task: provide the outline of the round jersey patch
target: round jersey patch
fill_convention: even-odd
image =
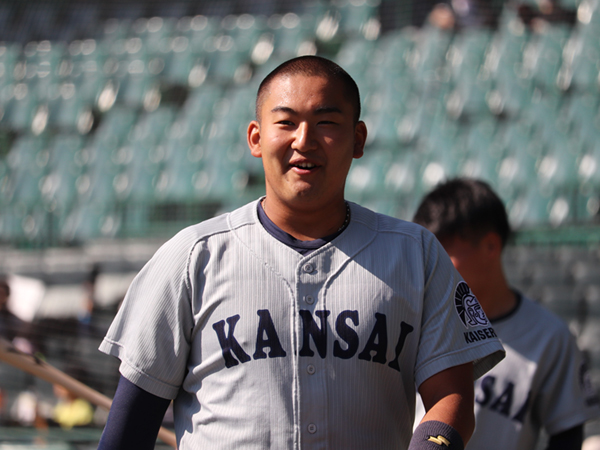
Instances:
[[[457,284],[455,292],[455,306],[459,317],[466,328],[472,327],[485,326],[490,324],[485,314],[478,301],[471,291],[467,284],[463,280]]]

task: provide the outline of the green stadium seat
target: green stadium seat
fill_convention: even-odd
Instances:
[[[110,44],[127,38],[130,34],[132,23],[131,19],[124,19],[110,18],[104,22],[102,31],[100,39],[107,44]]]
[[[0,242],[5,243],[12,243],[13,245],[19,243],[23,240],[23,234],[21,226],[22,218],[15,211],[15,206],[2,205],[2,213],[0,216]]]
[[[99,205],[87,202],[78,204],[74,207],[61,225],[59,233],[61,241],[68,243],[80,243],[89,242],[102,237],[115,237],[120,231],[122,224],[122,220],[116,212],[110,208],[113,206]]]
[[[447,58],[452,77],[455,83],[467,82],[472,83],[479,77],[483,65],[485,61],[486,52],[491,42],[493,35],[490,30],[478,28],[466,28],[458,33],[450,45]]]
[[[584,190],[598,190],[600,187],[600,141],[596,141],[593,145],[586,149],[586,151],[578,158],[577,165],[577,171],[580,187]]]
[[[206,46],[213,38],[220,25],[216,18],[211,18],[201,15],[193,17],[184,17],[178,20],[169,40],[164,47],[165,69],[163,75],[168,83],[183,85],[188,85],[193,88],[200,86],[206,78],[208,67],[206,52]]]
[[[404,197],[410,195],[418,197],[419,192],[416,190],[420,187],[417,179],[418,175],[421,171],[420,167],[422,162],[410,148],[396,153],[385,168],[384,181],[385,192],[396,197]]]
[[[492,80],[486,80],[470,79],[466,77],[457,83],[455,88],[448,97],[446,103],[446,108],[448,115],[454,119],[479,120],[483,117],[491,115],[487,100],[488,100],[488,94],[492,89]]]
[[[569,134],[574,140],[584,146],[594,146],[600,136],[600,127],[596,119],[598,111],[599,98],[587,93],[574,93],[565,99],[561,113],[565,118],[569,127]]]
[[[167,44],[169,39],[174,31],[177,21],[173,18],[154,17],[148,18],[143,17],[135,20],[132,24],[129,36],[140,38],[143,42],[149,53],[153,55],[160,55]]]
[[[70,83],[64,83],[59,88],[59,96],[48,104],[48,126],[53,129],[57,129],[63,132],[78,132],[82,134],[87,134],[91,129],[94,124],[93,109],[93,102],[86,101],[78,95],[76,84]]]
[[[218,18],[216,17],[201,15],[197,15],[195,16],[185,16],[180,18],[177,22],[173,31],[172,36],[184,36],[190,39],[192,45],[201,46],[204,41],[212,36],[217,29],[221,27]]]
[[[458,173],[462,176],[481,179],[496,187],[498,183],[498,165],[504,153],[496,141],[497,139],[495,125],[490,122],[483,122],[477,127],[473,127],[469,130],[465,140],[464,146],[466,151]]]
[[[549,146],[545,153],[538,158],[537,167],[537,181],[543,189],[549,190],[553,192],[576,192],[579,183],[577,162],[576,159],[577,155],[570,152],[568,136],[562,135],[557,133],[554,140]]]
[[[557,77],[562,64],[562,59],[563,49],[570,35],[570,28],[565,25],[552,24],[542,28],[541,31],[533,35],[527,46],[523,51],[523,68],[525,76],[533,79],[535,84],[549,90],[553,90],[558,89],[557,81]]]
[[[114,181],[117,174],[117,169],[112,165],[107,164],[105,170],[101,170],[98,166],[93,167],[89,170],[81,174],[76,180],[76,185],[78,193],[77,204],[92,203],[105,207],[116,203],[116,194],[114,185]]]
[[[344,37],[340,31],[340,22],[342,18],[341,14],[336,6],[328,4],[324,2],[315,2],[311,12],[304,15],[303,20],[314,20],[314,33],[317,44],[322,51],[327,54],[334,54],[337,50],[338,45],[343,41]]]
[[[572,88],[580,92],[591,92],[598,93],[598,76],[600,71],[600,67],[598,63],[600,59],[600,47],[597,35],[590,38],[583,32],[579,30],[575,30],[572,34],[563,51],[563,63],[559,77],[559,84],[562,89],[566,90]]]
[[[224,89],[217,84],[207,83],[191,91],[187,99],[182,108],[181,114],[185,116],[185,121],[194,121],[199,126],[208,123],[212,119],[214,107],[224,95]]]
[[[105,142],[117,146],[125,140],[133,128],[137,120],[138,113],[133,109],[122,106],[115,106],[111,110],[100,116],[99,124],[93,138],[97,142]]]
[[[342,2],[338,10],[341,16],[340,23],[341,33],[346,39],[357,36],[369,36],[369,32],[374,33],[379,30],[370,31],[369,28],[373,27],[377,28],[378,21],[378,2],[367,0],[360,0],[356,1]]]
[[[113,178],[113,185],[117,200],[132,205],[147,205],[156,199],[155,190],[155,185],[160,166],[154,165],[144,165],[136,167],[126,167]]]
[[[495,88],[491,91],[487,99],[488,105],[493,112],[498,115],[507,115],[511,117],[517,117],[529,104],[533,95],[534,89],[532,81],[528,79],[514,77],[512,76],[503,75],[495,80]]]
[[[141,115],[127,141],[121,146],[115,148],[112,153],[111,158],[115,166],[116,173],[113,182],[116,196],[120,201],[150,203],[154,198],[154,189],[157,176],[160,170],[160,160],[154,157],[156,148],[171,125],[175,112],[171,107],[161,107],[155,111]]]
[[[89,105],[96,104],[102,91],[106,84],[107,78],[104,68],[107,61],[107,54],[104,43],[91,39],[72,41],[68,48],[68,55],[61,64],[60,72],[65,74],[60,83],[59,92],[64,84],[73,84],[75,88],[75,93],[78,100]]]
[[[263,32],[267,29],[266,19],[261,16],[257,16],[249,14],[242,14],[237,16],[233,15],[227,16],[221,21],[221,28],[222,32],[232,37],[234,41],[237,50],[248,57],[250,57],[251,53]]]
[[[422,91],[426,93],[429,89],[429,84],[438,79],[439,72],[445,65],[446,59],[446,55],[453,37],[451,32],[431,26],[426,26],[415,33],[415,45],[411,57],[411,71],[414,79],[420,81]]]
[[[497,184],[501,196],[505,198],[513,198],[517,195],[521,195],[525,191],[531,190],[536,192],[537,184],[532,181],[536,179],[536,169],[537,155],[533,154],[529,144],[527,142],[525,147],[510,148],[498,163]],[[535,200],[524,199],[529,202]]]
[[[181,180],[174,181],[171,194],[175,200],[180,200],[195,201],[213,203],[228,203],[243,195],[249,180],[249,174],[243,168],[227,165],[223,162],[217,160],[213,160],[204,165],[197,166],[195,171],[189,170],[182,174]],[[177,173],[171,173],[172,176],[181,176]]]
[[[315,26],[311,17],[306,15],[300,16],[292,12],[282,15],[276,14],[269,17],[267,23],[268,29],[274,36],[274,46],[273,55],[282,62],[292,57],[313,53],[316,51],[315,36]]]
[[[581,2],[580,6],[578,9],[577,14],[578,20],[576,24],[576,28],[590,38],[594,35],[598,37],[599,31],[598,25],[600,25],[600,10],[596,2]]]
[[[20,43],[0,42],[0,88],[12,84],[15,80],[14,74],[15,68],[21,58],[21,53],[22,49]]]
[[[228,117],[226,118],[236,124],[241,123],[245,129],[249,121],[255,118],[255,109],[256,89],[251,85],[242,85],[228,89],[225,93],[224,99],[227,106],[223,105],[224,109],[220,112],[223,118]],[[244,138],[245,140],[245,133],[243,133]]]
[[[597,189],[591,189],[587,186],[583,187],[577,191],[574,203],[575,216],[580,222],[588,224],[597,224],[600,220],[600,195]]]
[[[14,130],[21,133],[31,131],[33,120],[40,105],[37,98],[27,84],[20,83],[9,87],[10,91],[5,100],[4,107],[4,113],[0,120],[0,126]]]
[[[457,176],[459,172],[459,165],[457,160],[452,155],[450,152],[444,155],[442,154],[432,155],[424,161],[417,179],[420,187],[420,192],[428,192],[441,183]]]
[[[374,146],[390,146],[399,145],[398,129],[403,112],[396,111],[395,114],[386,109],[382,108],[377,111],[368,111],[361,117],[367,126],[368,131],[367,140],[367,148]],[[380,100],[382,98],[378,96]]]
[[[130,141],[133,143],[139,142],[145,145],[148,149],[158,144],[166,133],[170,128],[174,120],[176,111],[173,106],[161,106],[153,111],[142,114],[138,119],[134,127],[130,136]],[[135,155],[136,159],[140,155]]]
[[[144,41],[138,37],[130,37],[107,44],[107,59],[103,66],[104,74],[109,81],[101,95],[108,94],[110,87],[114,91],[112,101],[104,107],[105,100],[99,99],[99,108],[104,111],[110,108],[115,101],[136,108],[144,106],[149,109],[148,105],[143,103],[147,100],[146,95],[157,86],[160,73],[164,70],[164,59],[154,56]]]
[[[376,194],[380,194],[385,191],[386,170],[392,162],[393,156],[392,152],[386,149],[369,148],[362,158],[353,161],[348,177],[346,185],[346,191],[351,198],[359,199],[369,197]]]
[[[83,167],[77,159],[77,155],[84,145],[84,139],[80,136],[72,134],[68,135],[58,135],[54,137],[48,148],[49,156],[48,172],[41,182],[40,187],[42,198],[47,210],[53,211],[57,209],[61,211],[65,211],[69,209],[77,197],[77,178],[83,174]]]
[[[372,111],[369,95],[373,94],[376,101],[377,110],[385,114],[385,111],[396,116],[400,116],[405,112],[408,99],[417,89],[418,83],[414,83],[408,62],[414,43],[408,32],[400,30],[399,31],[383,35],[378,42],[369,59],[364,72],[364,77],[368,86],[367,92],[361,92],[364,111],[368,113]]]
[[[168,151],[173,154],[166,162],[157,178],[155,191],[157,201],[162,202],[187,203],[195,200],[194,179],[195,175],[205,167],[204,148],[198,144],[189,144],[186,146],[178,146]],[[165,143],[165,147],[170,147],[169,143]]]
[[[370,66],[370,60],[377,47],[375,41],[366,39],[360,36],[355,38],[345,40],[335,58],[336,62],[342,66],[353,78],[356,82],[361,92],[365,92],[368,88],[368,83],[366,76],[368,70]]]
[[[32,207],[38,204],[40,197],[39,184],[48,169],[48,163],[49,155],[45,148],[45,138],[31,135],[24,135],[17,140],[11,148],[7,158],[8,173],[5,176],[5,185],[3,186],[4,202],[12,204],[24,205],[26,207]]]
[[[183,86],[191,85],[195,87],[201,85],[205,79],[205,73],[196,75],[195,79],[192,75],[192,70],[196,67],[202,67],[202,52],[192,46],[188,37],[184,36],[177,36],[169,40],[168,50],[165,54],[165,63],[164,78],[168,83]]]
[[[514,229],[529,228],[548,224],[548,207],[550,202],[550,198],[542,194],[535,185],[526,190],[518,192],[511,195],[504,195],[500,193],[505,200],[510,223]]]
[[[500,17],[498,27],[490,44],[483,67],[486,76],[490,76],[498,84],[497,88],[508,108],[506,112],[513,114],[519,110],[521,102],[516,101],[519,97],[523,97],[527,100],[531,95],[526,96],[528,85],[522,77],[523,52],[530,38],[529,31],[519,18],[515,9],[505,6]],[[513,90],[517,91],[514,95],[510,96]]]
[[[445,107],[441,102],[443,96],[438,96],[436,91],[427,95],[420,95],[413,92],[407,99],[406,106],[406,110],[399,120],[397,128],[396,128],[399,140],[403,144],[415,143],[420,137],[427,136],[432,126],[435,116],[446,115],[445,111]]]

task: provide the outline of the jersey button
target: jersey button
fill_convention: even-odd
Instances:
[[[307,366],[307,373],[311,375],[315,373],[316,371],[316,369],[314,365],[311,364]]]
[[[314,424],[312,423],[308,425],[307,429],[310,434],[313,434],[317,432],[317,426]]]
[[[303,267],[304,272],[308,273],[312,273],[314,271],[314,267],[313,264],[309,263],[306,263]]]
[[[306,296],[305,297],[305,302],[311,305],[315,302],[313,301],[315,301],[313,296],[309,295],[308,295]]]

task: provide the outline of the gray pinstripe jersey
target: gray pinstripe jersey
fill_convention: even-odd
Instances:
[[[287,449],[405,449],[412,434],[415,386],[434,374],[454,365],[475,361],[475,376],[480,376],[503,358],[503,350],[488,322],[433,235],[417,225],[380,215],[353,204],[350,226],[332,242],[304,257],[270,236],[258,221],[256,201],[235,211],[183,230],[158,251],[132,283],[124,302],[100,349],[121,359],[120,373],[134,383],[155,395],[174,399],[175,426],[180,450],[204,448]]]
[[[526,298],[522,298],[521,303],[516,311],[508,317],[494,322],[494,326],[506,349],[506,359],[477,382],[475,408],[477,424],[475,432],[466,448],[474,450],[484,448],[492,450],[497,449],[529,450],[535,447],[540,429],[545,428],[549,435],[553,435],[600,416],[598,398],[592,387],[582,356],[571,333],[564,322],[548,310]],[[490,443],[489,436],[494,436]]]

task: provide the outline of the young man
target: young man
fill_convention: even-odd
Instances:
[[[511,231],[503,203],[486,183],[477,180],[455,179],[440,185],[424,198],[415,215],[414,221],[426,227],[437,236],[457,269],[471,288],[491,321],[506,350],[506,358],[476,383],[475,404],[476,429],[467,449],[506,450],[531,450],[535,448],[540,429],[544,428],[550,436],[548,449],[560,450],[581,449],[584,422],[599,415],[598,398],[591,387],[583,359],[567,326],[555,315],[512,289],[508,284],[502,268],[502,252]]]
[[[504,352],[484,315],[468,315],[454,304],[470,298],[468,289],[431,233],[415,225],[377,214],[344,200],[345,180],[353,159],[362,157],[367,131],[360,117],[359,92],[352,78],[334,62],[310,55],[285,62],[263,80],[256,101],[257,119],[249,124],[247,136],[251,154],[263,160],[267,196],[232,212],[185,229],[162,247],[135,279],[100,349],[120,358],[122,379],[99,448],[152,448],[160,418],[170,399],[174,399],[174,417],[179,449],[227,448],[262,449],[407,449],[461,449],[473,430],[473,381],[502,359]],[[429,410],[423,426],[411,441],[416,385]],[[480,330],[487,338],[467,343],[465,332]]]

